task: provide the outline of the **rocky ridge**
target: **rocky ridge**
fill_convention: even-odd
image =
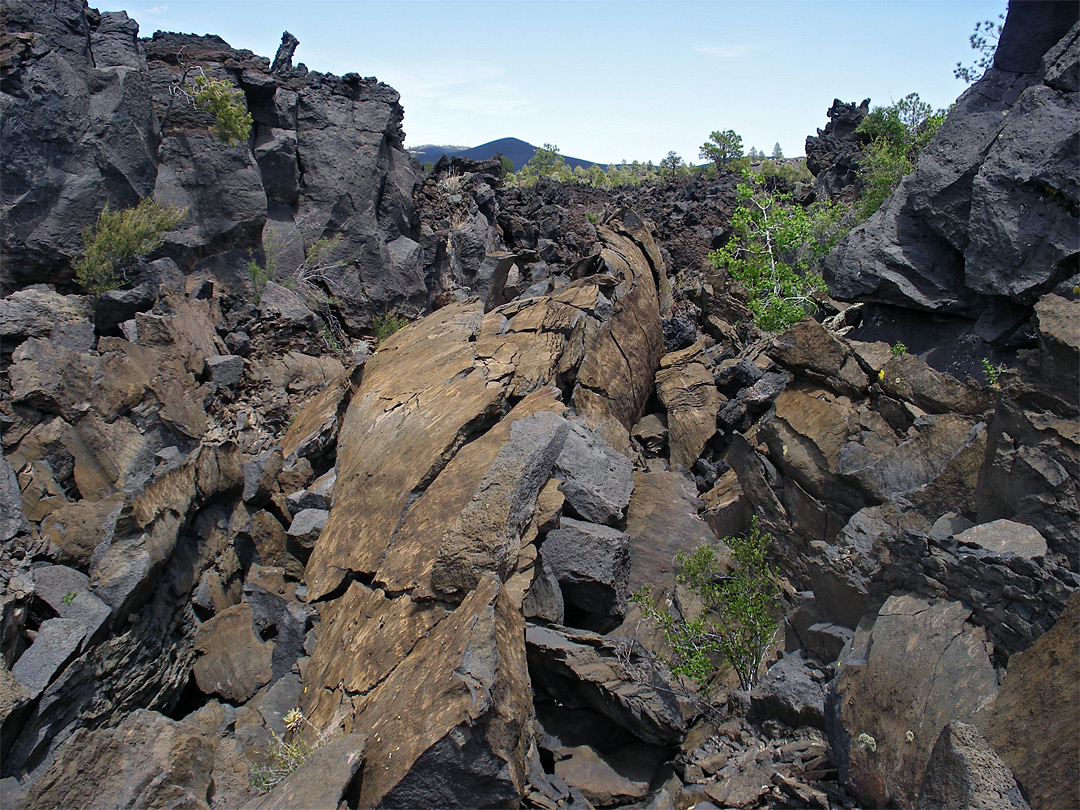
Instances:
[[[745,326],[746,312],[723,278],[706,272],[678,285],[724,221],[723,187],[664,191],[689,201],[669,217],[581,198],[555,186],[530,195],[500,189],[495,168],[458,163],[417,184],[413,236],[431,273],[419,296],[435,311],[367,351],[326,355],[303,300],[272,282],[255,306],[233,246],[202,266],[182,244],[142,270],[149,286],[94,300],[42,285],[22,286],[0,302],[4,388],[0,512],[4,593],[0,615],[2,792],[25,808],[79,805],[159,807],[642,807],[1052,806],[1077,786],[1077,615],[1077,399],[1074,381],[1080,358],[1076,297],[1046,293],[1034,301],[1027,324],[1033,336],[994,390],[960,380],[845,329],[852,312],[765,338]],[[693,607],[671,574],[673,553],[746,530],[754,515],[771,534],[785,592],[785,629],[750,695],[723,669],[706,700],[657,664],[664,648],[626,596],[650,583],[682,611]],[[288,73],[288,53],[246,81],[350,104],[350,92],[389,94],[372,83]],[[317,746],[304,765],[266,793],[257,790],[276,741],[299,734]],[[162,86],[177,42],[161,35],[143,46]],[[199,38],[198,59],[228,69],[236,54],[214,38]],[[90,29],[129,31],[121,17],[82,12]],[[693,242],[672,240],[688,217],[701,217]],[[206,123],[176,117],[176,139]],[[206,244],[236,245],[226,229]],[[44,47],[15,33],[15,47]],[[1036,736],[1054,747],[1030,751]]]

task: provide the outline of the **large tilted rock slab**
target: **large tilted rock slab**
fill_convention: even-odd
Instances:
[[[893,596],[884,604],[873,622],[864,622],[840,658],[838,672],[827,697],[826,716],[830,746],[842,780],[864,801],[880,806],[892,801],[908,807],[917,797],[933,747],[945,725],[954,720],[968,721],[997,691],[997,675],[990,658],[991,649],[983,631],[966,623],[971,612],[958,603],[930,602],[915,596]]]
[[[297,810],[301,808],[336,808],[349,801],[355,802],[356,778],[362,765],[365,743],[364,735],[350,734],[342,738],[317,747],[303,764],[273,788],[268,795],[256,798],[244,805],[244,810]]]
[[[943,730],[932,752],[917,803],[920,810],[988,810],[995,808],[1014,810],[1028,810],[1029,806],[1024,799],[1010,770],[988,744],[975,726],[953,720]]]
[[[531,691],[525,658],[524,621],[495,575],[488,575],[450,615],[437,625],[415,649],[364,702],[354,724],[368,736],[359,802],[362,807],[439,807],[516,806],[524,793],[526,748],[531,721]]]
[[[81,730],[64,746],[56,760],[32,787],[22,807],[31,810],[62,807],[92,807],[113,810],[144,808],[148,810],[207,810],[214,756],[214,743],[210,736],[185,723],[173,721],[156,712],[141,709],[130,713],[115,729]]]
[[[334,591],[349,572],[375,574],[414,491],[424,490],[471,434],[498,419],[503,394],[498,386],[488,386],[481,373],[475,369],[472,338],[478,328],[483,306],[477,302],[448,306],[413,327],[400,332],[368,362],[363,379],[350,404],[339,435],[338,474],[331,514],[305,570],[310,600]]]
[[[997,696],[977,714],[973,721],[1014,774],[1034,808],[1052,808],[1062,806],[1063,797],[1076,796],[1080,778],[1080,715],[1076,712],[1080,702],[1080,596],[1075,594],[1055,626],[1026,650],[1010,657],[1007,672]]]

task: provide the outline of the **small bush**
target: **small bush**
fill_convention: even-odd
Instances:
[[[634,594],[632,600],[640,606],[646,618],[660,628],[675,657],[667,663],[674,674],[693,678],[705,692],[720,660],[734,667],[743,689],[752,689],[767,650],[779,627],[779,591],[775,573],[765,559],[772,538],[761,530],[755,516],[750,532],[743,537],[728,537],[723,541],[731,551],[733,568],[723,572],[717,546],[705,542],[690,554],[680,553],[676,558],[676,580],[687,587],[702,600],[703,611],[696,619],[674,618],[668,611],[657,606],[648,587]]]
[[[165,233],[176,228],[186,215],[186,211],[161,205],[151,198],[142,199],[135,207],[114,211],[107,204],[95,223],[86,227],[83,232],[84,251],[74,266],[76,282],[98,297],[106,291],[121,287],[127,280],[126,272],[132,263],[153,252],[163,243]]]
[[[195,86],[194,101],[197,108],[212,115],[215,121],[215,133],[220,140],[227,145],[234,146],[246,142],[250,136],[253,120],[245,105],[243,93],[224,81],[211,78],[204,75],[195,76]]]
[[[1000,384],[999,379],[1004,370],[1004,365],[1000,364],[995,366],[988,358],[984,357],[981,360],[984,376],[987,382],[988,387],[995,389],[1000,388]]]
[[[373,322],[374,337],[377,345],[401,329],[408,325],[409,321],[406,316],[395,313],[376,316]]]
[[[909,351],[905,344],[901,342],[898,342],[891,347],[891,351],[894,357],[902,357],[907,355]]]

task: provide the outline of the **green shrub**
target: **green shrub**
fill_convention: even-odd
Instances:
[[[106,204],[95,223],[86,227],[82,235],[84,248],[81,256],[74,265],[76,282],[97,297],[111,289],[117,289],[127,282],[126,271],[133,263],[156,250],[163,242],[165,233],[176,228],[186,215],[186,211],[162,205],[150,198],[145,198],[132,208],[113,210]]]
[[[922,102],[917,93],[911,93],[892,106],[874,108],[859,125],[857,132],[872,139],[860,157],[858,175],[863,188],[856,206],[857,219],[863,220],[872,215],[896,188],[903,177],[913,171],[919,154],[945,120],[946,110],[934,111],[930,105]]]
[[[902,357],[907,355],[909,351],[905,344],[901,342],[898,342],[891,347],[891,351],[894,357]]]
[[[408,325],[409,321],[407,317],[394,313],[374,317],[373,325],[374,337],[377,345],[401,329]]]
[[[691,553],[681,553],[675,558],[677,580],[700,598],[704,609],[697,618],[675,617],[657,605],[648,586],[634,594],[632,600],[640,606],[646,618],[660,628],[675,657],[667,663],[674,674],[692,678],[705,693],[720,661],[729,663],[736,671],[743,689],[752,689],[769,646],[779,628],[780,592],[775,573],[766,560],[771,537],[761,530],[755,516],[750,531],[743,537],[727,537],[723,542],[730,549],[733,565],[730,571],[723,571],[718,546],[705,542]]]
[[[1004,370],[1004,365],[1000,364],[995,366],[988,358],[984,357],[980,359],[984,374],[988,387],[995,389],[1000,388],[1000,384],[999,379]]]
[[[253,120],[245,105],[243,93],[233,87],[227,82],[202,75],[195,76],[195,86],[194,101],[197,108],[212,115],[215,121],[215,133],[220,140],[227,145],[234,146],[246,142],[250,136]]]
[[[811,268],[832,248],[846,230],[845,209],[836,203],[818,203],[806,208],[792,203],[790,194],[765,191],[763,178],[746,172],[746,181],[737,187],[739,203],[732,217],[734,234],[727,244],[710,254],[710,261],[719,269],[724,269],[748,291],[748,305],[758,326],[765,331],[779,331],[817,311],[817,305],[812,296],[815,290],[826,290],[823,278]]]

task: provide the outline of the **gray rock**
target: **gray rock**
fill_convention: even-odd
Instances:
[[[805,659],[798,651],[787,655],[771,667],[751,691],[751,704],[761,718],[777,719],[793,727],[808,725],[823,729],[825,725],[824,708],[825,691],[823,685],[814,678]]]
[[[254,632],[252,608],[247,604],[241,603],[225,610],[201,626],[194,638],[195,649],[201,653],[193,669],[196,682],[204,694],[216,694],[233,703],[241,703],[252,697],[259,688],[271,681],[273,644],[263,643]]]
[[[244,466],[244,479],[243,500],[253,506],[264,506],[269,502],[272,495],[279,490],[277,479],[283,468],[284,463],[280,446],[276,446],[271,449],[263,452]]]
[[[336,469],[332,468],[313,482],[307,489],[289,495],[290,510],[295,515],[301,511],[310,509],[319,510],[329,510],[332,503],[333,491],[336,480]]]
[[[1023,797],[1011,772],[976,727],[954,720],[943,729],[935,744],[929,760],[917,803],[920,810],[1026,810],[1030,807]]]
[[[907,595],[891,597],[882,607],[875,621],[862,622],[853,640],[840,659],[837,675],[830,687],[826,705],[828,737],[841,780],[864,802],[881,805],[891,801],[904,805],[914,803],[924,779],[932,743],[952,720],[968,721],[998,690],[997,676],[984,632],[966,623],[971,612],[958,602],[933,602]]]
[[[119,335],[121,331],[120,326],[123,322],[135,318],[136,314],[151,310],[158,296],[157,286],[152,281],[145,281],[130,289],[117,289],[105,291],[94,303],[94,320],[97,333],[101,335]]]
[[[1080,249],[1074,211],[1078,201],[1078,168],[1071,151],[1076,138],[1075,91],[1059,90],[1043,83],[1064,64],[1075,65],[1078,42],[1068,33],[1077,20],[1077,9],[1064,10],[1054,2],[1011,6],[1001,39],[1016,42],[1015,54],[1027,47],[1022,58],[1001,59],[959,99],[920,158],[915,173],[906,178],[878,212],[844,239],[825,261],[825,276],[834,295],[846,300],[857,298],[894,303],[907,307],[978,314],[992,295],[1028,305],[1076,271],[1072,260]],[[1047,70],[1016,70],[1021,65],[1038,65],[1045,54]],[[1025,29],[1040,31],[1038,37],[1025,34]]]
[[[329,516],[329,511],[322,509],[307,508],[297,513],[287,531],[287,541],[290,547],[295,547],[310,554]]]
[[[555,475],[563,480],[562,490],[567,503],[578,516],[589,522],[613,525],[622,519],[633,489],[633,472],[631,462],[596,435],[580,424],[572,423],[570,432],[555,464]]]
[[[103,639],[108,630],[108,621],[112,613],[111,608],[89,590],[89,577],[73,569],[62,566],[44,566],[33,570],[35,593],[63,618],[77,621],[83,624],[85,632],[82,646],[83,650]]]
[[[973,526],[955,535],[956,544],[981,548],[997,554],[1013,554],[1029,559],[1041,558],[1047,554],[1047,546],[1045,538],[1034,528],[1025,524],[1003,519]]]
[[[13,467],[6,457],[0,457],[0,542],[5,542],[13,537],[20,531],[25,529],[28,525],[23,512],[22,494]]]
[[[90,297],[58,294],[48,285],[36,284],[11,294],[0,300],[0,336],[8,346],[14,347],[20,340],[31,337],[50,337],[54,330],[60,325],[89,322],[91,311]]]
[[[132,205],[153,192],[156,167],[154,149],[156,124],[146,74],[145,57],[135,23],[122,14],[88,15],[84,5],[68,0],[47,6],[27,1],[6,4],[5,30],[15,38],[9,89],[5,94],[5,158],[1,183],[7,191],[34,188],[34,194],[5,194],[1,214],[6,224],[2,240],[3,285],[8,289],[45,277],[70,280],[71,260],[81,248],[82,228],[95,221],[104,201],[111,200],[116,208]],[[61,144],[65,160],[57,162],[55,149]],[[19,39],[20,34],[33,34],[33,39]]]
[[[283,327],[303,330],[314,329],[316,325],[316,316],[296,292],[273,281],[268,281],[263,289],[259,302],[259,315],[261,320],[277,323]]]
[[[554,574],[547,566],[542,556],[537,559],[535,575],[522,607],[523,614],[526,618],[554,624],[563,624],[565,620],[565,605],[560,585]]]
[[[20,657],[11,669],[12,675],[25,687],[31,698],[37,698],[61,671],[76,655],[87,629],[82,622],[70,619],[52,618],[42,623],[33,644]]]
[[[243,379],[245,367],[243,358],[237,355],[220,355],[206,358],[206,365],[210,380],[216,385],[226,387],[236,387]]]
[[[549,532],[541,548],[541,558],[560,583],[570,623],[601,631],[608,630],[617,625],[625,613],[627,602],[627,584],[630,568],[629,548],[631,543],[627,535],[613,528],[562,517],[559,528]]]
[[[547,481],[572,428],[565,419],[551,412],[543,411],[514,422],[511,427],[509,441],[503,446],[477,486],[476,492],[444,535],[433,565],[431,576],[432,587],[447,592],[471,590],[487,572],[497,571],[501,579],[507,579],[517,562],[523,532],[533,517],[539,492]]]

